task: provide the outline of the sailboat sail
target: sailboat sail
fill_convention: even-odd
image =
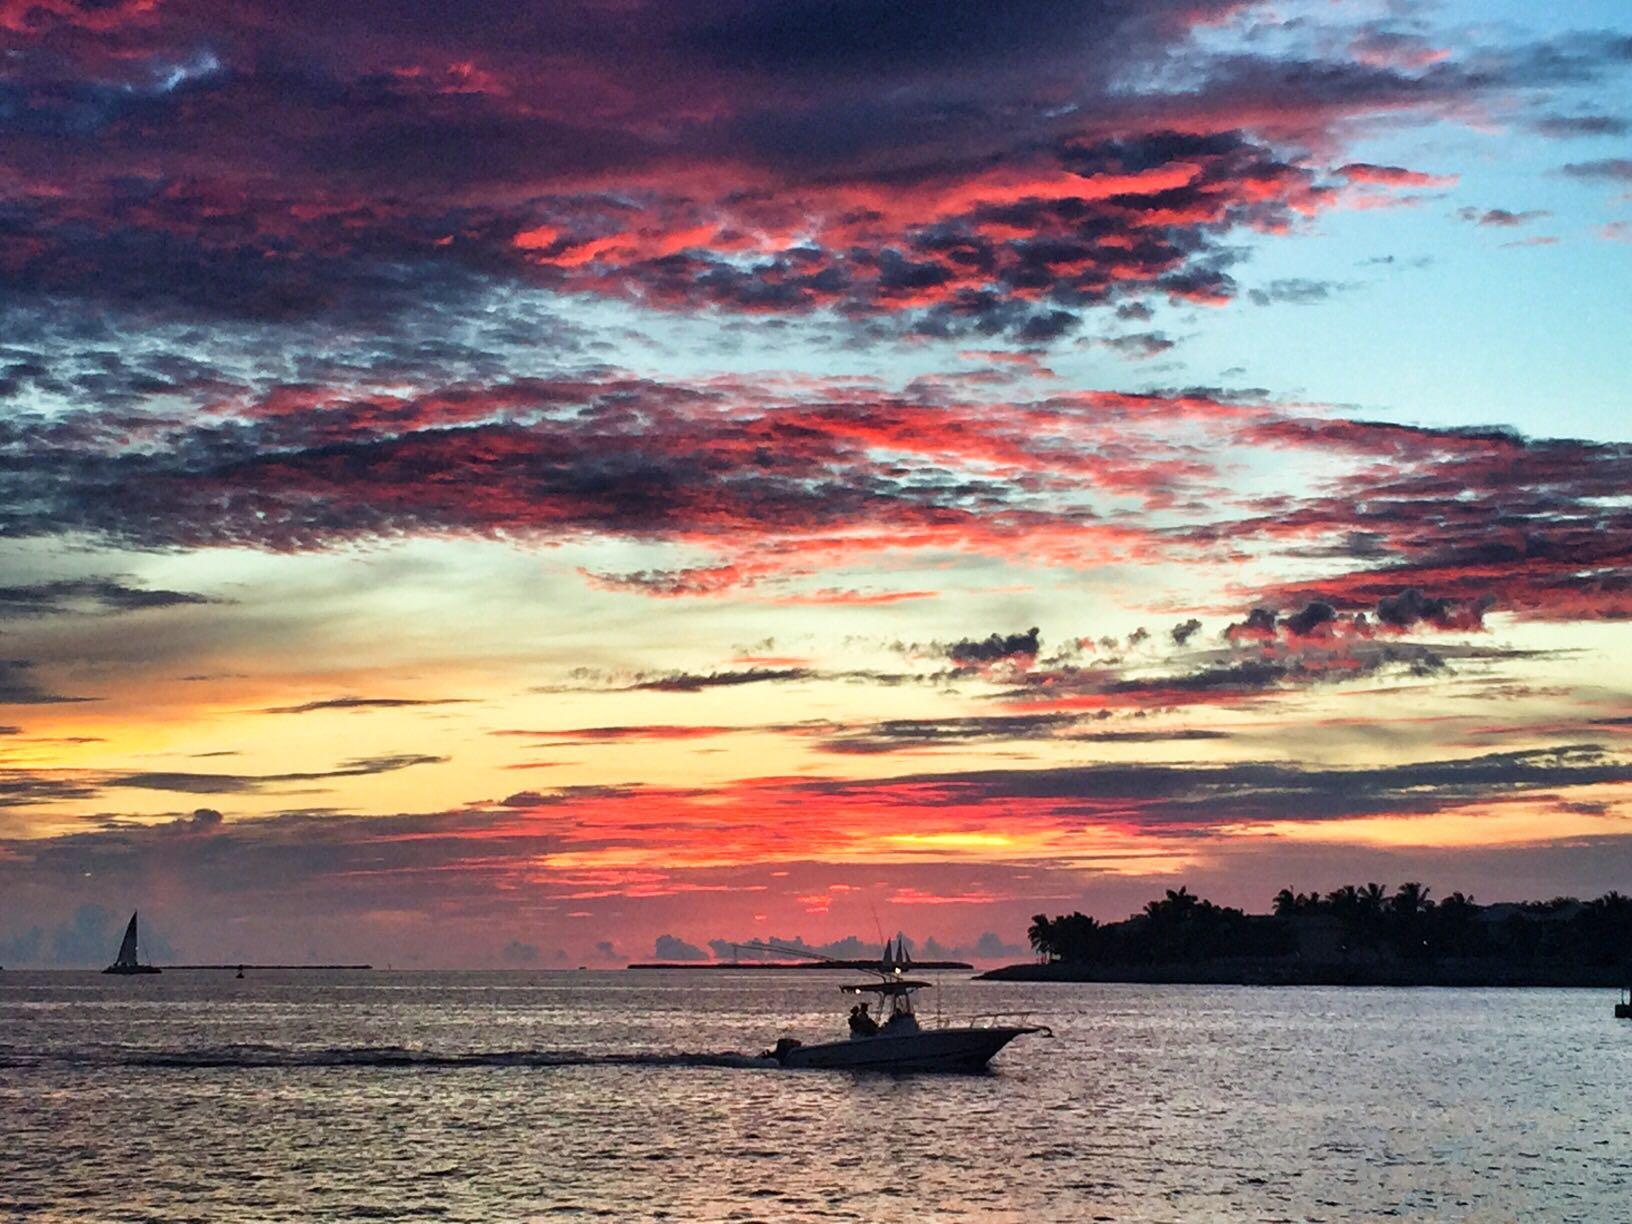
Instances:
[[[137,965],[138,928],[137,915],[134,911],[126,930],[114,964],[118,967],[133,967]]]
[[[122,975],[139,975],[157,974],[161,971],[154,965],[140,963],[138,957],[138,915],[133,912],[119,948],[115,961],[104,970],[104,973]]]

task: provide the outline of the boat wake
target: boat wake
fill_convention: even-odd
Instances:
[[[764,1069],[777,1067],[775,1060],[734,1052],[592,1052],[569,1050],[436,1051],[387,1046],[349,1047],[284,1047],[249,1044],[237,1044],[181,1050],[110,1046],[60,1051],[29,1051],[0,1047],[0,1067],[20,1067],[40,1064],[187,1069],[328,1068],[404,1068],[409,1069],[625,1067],[670,1067]]]

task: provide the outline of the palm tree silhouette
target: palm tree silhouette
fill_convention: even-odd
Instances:
[[[1327,894],[1327,903],[1334,913],[1345,918],[1355,916],[1360,910],[1359,890],[1351,884],[1336,889]]]
[[[1153,919],[1174,918],[1181,918],[1195,909],[1198,903],[1198,898],[1188,890],[1187,886],[1182,886],[1177,890],[1167,889],[1164,898],[1148,902],[1145,907],[1145,913]]]
[[[1389,903],[1393,912],[1405,916],[1413,916],[1432,908],[1432,903],[1428,899],[1429,889],[1419,882],[1406,882],[1400,886]]]
[[[1044,914],[1036,914],[1028,930],[1028,939],[1031,947],[1038,953],[1052,960],[1057,958],[1058,952],[1055,941],[1055,924]]]

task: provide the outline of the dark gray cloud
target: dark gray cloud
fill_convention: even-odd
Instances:
[[[714,689],[766,684],[792,684],[816,681],[893,687],[913,683],[942,683],[954,674],[950,672],[932,673],[889,672],[865,669],[821,669],[803,666],[753,666],[742,668],[704,672],[677,671],[623,673],[584,668],[572,669],[565,683],[535,686],[529,691],[544,693],[633,692],[697,693]]]
[[[1132,674],[1111,665],[1088,668],[1067,664],[1036,669],[1014,678],[1012,687],[999,694],[1001,699],[1045,706],[1053,702],[1093,705],[1106,712],[1121,710],[1134,714],[1198,705],[1228,705],[1267,700],[1314,686],[1337,684],[1385,674],[1423,678],[1449,673],[1456,665],[1486,666],[1544,657],[1548,653],[1494,645],[1413,642],[1390,636],[1322,635],[1323,623],[1311,619],[1308,608],[1291,618],[1294,624],[1307,625],[1312,636],[1300,638],[1268,609],[1258,609],[1244,621],[1230,627],[1230,647],[1192,656],[1187,669],[1156,674]]]
[[[1123,730],[1092,729],[1111,714],[1107,711],[1090,714],[1048,713],[843,722],[817,719],[794,722],[728,726],[662,724],[596,727],[555,730],[498,730],[491,734],[535,740],[552,747],[576,747],[633,742],[674,742],[746,733],[789,736],[814,741],[822,751],[838,754],[868,755],[979,743],[1067,741],[1149,743],[1228,739],[1230,733],[1186,728]],[[543,799],[534,792],[525,792],[527,805]]]
[[[1562,172],[1571,177],[1586,180],[1625,183],[1632,183],[1632,159],[1617,158],[1565,164],[1562,168]]]
[[[100,792],[95,784],[83,779],[21,769],[0,771],[0,811],[42,804],[95,798]]]
[[[1190,529],[1183,534],[1194,542],[1270,537],[1294,542],[1293,556],[1346,558],[1353,568],[1316,580],[1283,584],[1264,593],[1265,602],[1284,607],[1321,598],[1341,609],[1361,609],[1409,591],[1431,589],[1435,599],[1456,601],[1458,628],[1475,628],[1489,607],[1532,619],[1632,618],[1632,515],[1618,495],[1632,476],[1632,446],[1567,439],[1531,439],[1497,428],[1437,429],[1365,421],[1281,419],[1252,425],[1246,433],[1270,446],[1322,447],[1374,460],[1313,498],[1266,498],[1245,520]]]
[[[40,685],[33,675],[34,664],[28,660],[0,659],[0,706],[9,705],[59,704],[97,700],[92,697],[63,695],[52,692]]]
[[[1427,595],[1415,588],[1409,588],[1394,596],[1387,596],[1377,602],[1375,613],[1379,621],[1400,629],[1411,629],[1423,625],[1435,628],[1476,628],[1482,625],[1483,617],[1496,602],[1494,594],[1477,601],[1470,607],[1456,600]]]
[[[1621,117],[1603,114],[1579,114],[1575,115],[1543,115],[1531,121],[1530,126],[1533,130],[1545,136],[1562,139],[1615,136],[1625,135],[1632,127]]]
[[[540,949],[535,943],[512,939],[500,948],[500,958],[507,963],[525,966],[537,965],[541,958]]]
[[[972,534],[1014,531],[1046,514],[1062,522],[1087,521],[1087,512],[1045,507],[1007,480],[883,463],[854,437],[854,423],[830,405],[831,421],[800,406],[758,404],[750,391],[611,378],[561,378],[449,387],[419,396],[354,397],[304,385],[278,386],[245,413],[224,419],[144,417],[111,433],[93,411],[44,416],[17,412],[0,421],[0,510],[13,537],[85,534],[126,547],[156,549],[247,546],[284,551],[324,548],[355,539],[454,534],[567,539],[597,533],[644,539],[732,540],[747,548],[769,535],[808,534],[865,524],[869,529]],[[994,498],[1014,503],[1008,512],[994,507]]]
[[[654,957],[662,961],[699,961],[708,959],[708,953],[699,947],[671,934],[662,934],[657,937],[654,944]]]
[[[926,938],[921,945],[913,948],[913,953],[923,959],[941,960],[946,959],[971,961],[1014,960],[1027,954],[1021,944],[1008,942],[996,932],[984,931],[973,944],[945,944],[933,937]]]
[[[390,709],[467,703],[470,699],[460,698],[397,698],[347,696],[311,701],[295,705],[268,708],[261,712],[272,714],[297,714],[322,711]]]
[[[293,783],[320,782],[334,779],[371,776],[420,765],[444,763],[448,758],[421,754],[400,754],[346,761],[332,769],[271,774],[238,774],[148,770],[124,771],[64,770],[16,768],[0,771],[0,810],[75,800],[92,800],[107,790],[124,788],[199,795],[260,793]],[[202,808],[186,818],[191,827],[220,822],[220,813]]]
[[[1480,209],[1473,207],[1464,207],[1456,214],[1463,220],[1485,227],[1512,228],[1523,226],[1533,221],[1553,215],[1547,210],[1529,210],[1516,212],[1505,208]]]
[[[1226,51],[1194,32],[1245,14],[1236,0],[1035,0],[1018,23],[973,0],[949,0],[930,9],[841,0],[699,5],[551,3],[400,7],[389,30],[304,1],[281,4],[273,18],[245,4],[166,0],[164,20],[92,22],[52,4],[28,9],[29,55],[14,58],[0,89],[8,164],[21,184],[0,219],[5,295],[48,313],[64,302],[104,306],[153,319],[326,320],[393,328],[420,302],[454,303],[514,285],[613,295],[648,307],[796,313],[823,310],[920,334],[1000,334],[1040,343],[1074,330],[1081,312],[1139,293],[1215,298],[1233,292],[1231,229],[1273,225],[1334,197],[1303,150],[1332,144],[1376,116],[1454,116],[1563,85],[1596,86],[1626,62],[1621,37],[1594,32],[1424,57],[1421,21],[1400,13],[1381,21],[1284,22],[1278,47],[1251,36]],[[985,211],[889,224],[884,205],[921,187],[1049,161],[1086,174],[1189,167],[1200,175],[1101,200],[1021,201],[1007,213],[1024,221],[1013,240],[992,240]],[[835,184],[858,195],[825,202],[855,237],[745,256],[736,242],[746,228],[778,229]],[[554,258],[629,232],[674,234],[672,242],[592,247],[596,260]],[[517,232],[539,232],[531,248],[513,245]],[[1162,223],[1129,224],[1139,210]]]
[[[703,673],[675,672],[637,680],[625,686],[628,691],[643,691],[693,693],[715,688],[760,684],[800,682],[816,678],[819,673],[804,667],[782,668],[754,667],[740,670]]]
[[[982,639],[963,639],[945,645],[940,651],[959,667],[978,667],[1002,662],[1035,658],[1041,649],[1039,628],[1033,627],[1025,631],[1005,634],[995,632]]]
[[[1115,820],[1150,829],[1182,833],[1255,821],[1333,821],[1373,815],[1421,816],[1513,795],[1549,793],[1577,787],[1632,783],[1632,761],[1597,744],[1570,744],[1550,748],[1493,753],[1471,758],[1352,768],[1321,768],[1269,762],[1244,762],[1220,765],[1101,765],[909,775],[874,783],[837,781],[803,783],[799,787],[839,799],[851,790],[861,794],[898,788],[922,806],[964,806],[1030,801],[1039,813]]]
[[[1353,287],[1344,283],[1303,278],[1283,278],[1270,281],[1259,287],[1249,290],[1248,297],[1255,305],[1266,306],[1273,304],[1313,305],[1325,302],[1335,293]]]
[[[1312,601],[1303,608],[1286,617],[1282,623],[1288,633],[1296,637],[1306,637],[1312,635],[1323,626],[1332,625],[1337,621],[1337,612],[1331,605],[1322,601]]]
[[[820,745],[825,751],[844,754],[878,754],[948,745],[1054,739],[1083,721],[1079,715],[1048,713],[998,716],[971,716],[940,719],[897,719],[866,723],[836,724],[823,728]]]
[[[1158,331],[1127,333],[1102,338],[1099,343],[1130,359],[1144,359],[1154,357],[1174,348],[1176,342],[1166,334]]]
[[[1190,618],[1185,621],[1175,625],[1170,631],[1171,640],[1177,646],[1182,647],[1186,645],[1193,636],[1201,630],[1202,622],[1196,618]]]
[[[0,586],[0,618],[34,617],[72,612],[110,614],[218,602],[202,594],[140,587],[119,576],[63,579],[33,584]]]
[[[449,758],[423,754],[398,754],[347,761],[330,770],[258,775],[197,773],[166,771],[139,771],[101,775],[97,785],[109,788],[129,788],[204,794],[254,793],[282,784],[367,776],[395,771],[413,766],[445,763]]]
[[[1067,738],[1091,742],[1127,743],[1170,743],[1232,739],[1233,733],[1229,732],[1196,728],[1174,728],[1165,730],[1158,729],[1144,730],[1096,730],[1070,734]]]

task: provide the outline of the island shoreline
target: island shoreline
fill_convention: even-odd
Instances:
[[[1074,964],[1065,962],[1012,964],[974,975],[977,981],[1179,985],[1295,986],[1494,988],[1558,988],[1613,989],[1625,986],[1626,970],[1612,966],[1525,966],[1490,964],[1328,964],[1218,961],[1157,964]]]

